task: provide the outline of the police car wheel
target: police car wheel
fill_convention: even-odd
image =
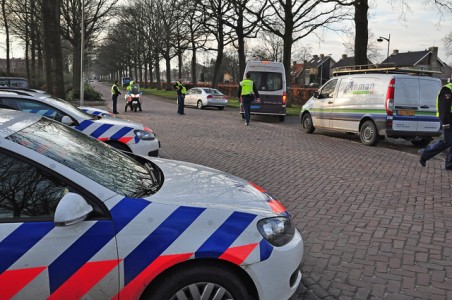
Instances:
[[[365,121],[361,127],[359,134],[361,142],[366,145],[371,146],[373,146],[377,144],[380,138],[376,126],[373,121],[367,120],[369,121]]]
[[[156,300],[167,299],[171,300],[188,299],[196,300],[207,299],[231,300],[254,299],[248,292],[245,283],[240,280],[240,276],[232,269],[224,266],[220,268],[205,265],[203,266],[194,266],[186,268],[181,268],[176,270],[164,278],[163,282],[159,282],[148,288],[142,298],[148,300]]]

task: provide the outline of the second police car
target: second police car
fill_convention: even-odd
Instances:
[[[102,114],[97,115],[93,115],[91,111],[87,113],[76,107],[68,102],[58,98],[53,97],[47,94],[32,93],[18,90],[0,90],[0,107],[5,108],[9,108],[42,115],[63,123],[97,139],[103,141],[116,148],[136,154],[148,156],[158,156],[160,147],[160,143],[153,130],[141,124],[117,118],[103,117]]]
[[[293,295],[301,280],[299,267],[303,254],[303,240],[283,205],[261,188],[245,180],[204,166],[178,161],[144,157],[115,150],[66,126],[40,116],[11,110],[0,110],[0,287],[2,299],[197,299],[259,299],[264,300],[287,299]]]

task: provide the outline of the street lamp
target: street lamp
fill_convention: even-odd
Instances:
[[[84,0],[82,0],[81,3],[81,44],[80,63],[80,94],[80,106],[84,106],[84,84],[83,67],[84,47],[84,8],[85,8],[84,4]]]
[[[389,55],[390,43],[390,33],[388,38],[382,37],[381,36],[376,40],[379,42],[383,42],[383,40],[386,40],[388,43],[387,52],[387,56],[386,60],[388,60]]]

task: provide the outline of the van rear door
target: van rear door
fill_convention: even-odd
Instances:
[[[414,76],[413,77],[407,76],[396,76],[394,84],[394,102],[393,125],[393,130],[402,131],[408,131],[413,132],[417,131],[418,123],[418,112],[420,105],[420,97],[419,78]]]
[[[393,129],[398,131],[425,132],[435,132],[439,130],[439,120],[436,116],[436,96],[440,88],[440,84],[438,79],[428,77],[410,76],[396,76],[395,80],[394,101],[394,110]]]
[[[419,117],[418,126],[418,131],[425,132],[425,131],[432,132],[437,132],[440,128],[440,123],[438,118],[436,115],[437,110],[436,106],[437,96],[441,86],[440,80],[435,78],[426,77],[419,79],[420,95],[420,106],[418,112]]]

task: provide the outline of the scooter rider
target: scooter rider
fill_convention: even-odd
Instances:
[[[132,81],[131,80],[129,85],[128,85],[126,90],[129,95],[132,93],[137,94],[140,92],[138,82]],[[139,111],[142,111],[142,108],[140,99],[138,99],[138,105]],[[127,106],[128,104],[126,101],[125,111],[127,110]]]

